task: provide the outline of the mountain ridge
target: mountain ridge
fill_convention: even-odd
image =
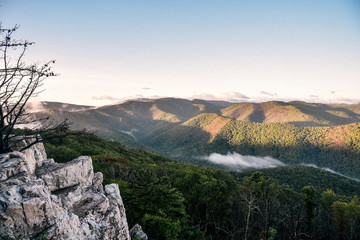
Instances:
[[[229,152],[236,152],[244,155],[265,156],[270,156],[288,164],[301,163],[308,163],[330,168],[355,177],[360,177],[360,164],[356,160],[360,155],[360,137],[358,133],[360,126],[360,105],[334,105],[300,102],[287,102],[275,101],[260,103],[238,103],[228,106],[223,102],[217,105],[201,100],[190,100],[175,98],[165,98],[161,99],[150,99],[139,101],[128,101],[121,104],[111,105],[80,111],[70,112],[55,108],[51,112],[54,119],[67,119],[73,122],[72,129],[76,130],[87,129],[102,137],[121,142],[125,145],[153,151],[174,159],[201,164],[196,160],[200,156],[216,153],[225,154]],[[225,108],[218,107],[222,104]]]
[[[156,120],[166,120],[168,118],[172,121],[184,122],[190,118],[202,113],[217,113],[226,117],[244,121],[269,123],[270,122],[287,122],[301,126],[323,126],[347,124],[360,121],[360,104],[353,104],[349,105],[343,104],[334,104],[312,103],[297,101],[286,102],[278,101],[271,101],[259,103],[246,102],[238,103],[234,103],[223,101],[210,101],[198,99],[190,100],[178,98],[162,98],[156,99],[128,100],[122,103],[97,107],[56,102],[40,102],[44,109],[68,111],[74,108],[78,111],[89,111],[94,109],[103,113],[107,113],[113,116],[118,116],[114,113],[124,112],[135,117]],[[162,117],[166,115],[170,117]]]

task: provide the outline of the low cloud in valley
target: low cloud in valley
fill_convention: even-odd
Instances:
[[[211,162],[211,163],[223,165],[231,168],[235,170],[256,169],[276,167],[283,166],[287,165],[280,161],[270,157],[262,157],[248,156],[244,156],[234,152],[235,153],[228,153],[225,155],[220,154],[216,153],[213,153],[208,156],[205,156],[200,159],[202,159]]]
[[[29,102],[27,105],[27,107],[30,112],[35,112],[43,110],[47,107],[45,105],[48,103],[44,102],[38,101],[38,99],[35,99],[35,101]]]
[[[355,181],[360,182],[360,179],[351,177],[348,176],[335,171],[329,168],[325,167],[318,167],[317,165],[313,164],[300,164],[304,166],[312,167],[324,170],[340,176],[350,179]]]

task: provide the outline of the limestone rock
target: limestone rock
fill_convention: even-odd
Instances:
[[[141,226],[139,224],[135,224],[131,230],[130,231],[131,240],[148,240],[148,239],[147,235],[143,232]]]
[[[92,161],[90,157],[81,156],[67,163],[58,163],[46,164],[40,168],[36,169],[36,176],[43,179],[50,191],[54,191],[59,190],[77,185],[79,185],[84,189],[92,185],[93,176],[94,174],[93,172]]]
[[[19,152],[14,152],[0,155],[0,239],[77,239],[113,239],[130,240],[129,231],[124,207],[118,186],[114,184],[106,185],[104,190],[102,186],[103,177],[101,173],[94,174],[91,157],[82,156],[67,163],[59,164],[47,158],[42,144],[37,144],[29,149]]]

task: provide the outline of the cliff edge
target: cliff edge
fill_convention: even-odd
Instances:
[[[66,163],[57,163],[52,159],[47,158],[44,147],[41,143],[21,152],[12,152],[0,155],[0,239],[101,239],[112,239],[131,240],[124,207],[117,184],[102,185],[103,177],[101,173],[94,173],[91,157],[82,156]]]

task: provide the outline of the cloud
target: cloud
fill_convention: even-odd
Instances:
[[[277,94],[275,93],[270,93],[265,91],[261,91],[260,94],[265,95],[267,95],[273,97],[277,96]]]
[[[141,94],[135,94],[137,95],[133,95],[121,98],[111,97],[113,96],[104,95],[99,97],[95,96],[92,97],[93,100],[98,101],[106,101],[107,103],[110,102],[110,104],[118,104],[123,103],[129,101],[145,101],[149,99],[155,99],[164,98],[164,96],[154,95],[149,95],[149,96]]]
[[[333,104],[360,104],[360,99],[350,98],[344,98],[324,99],[316,95],[310,95],[306,98],[286,97],[280,97],[275,93],[270,93],[263,91],[261,91],[262,96],[255,97],[251,98],[239,92],[233,91],[217,94],[208,94],[204,93],[196,94],[186,99],[195,99],[212,100],[234,102],[259,102],[274,101],[274,100],[287,102],[294,101],[302,101],[314,103]],[[135,94],[127,97],[119,98],[107,95],[100,96],[93,96],[92,99],[93,100],[101,102],[102,101],[106,101],[111,104],[116,104],[124,102],[131,100],[159,99],[159,98],[170,97],[168,96],[141,94]]]
[[[164,96],[156,95],[147,95],[149,96],[141,94],[136,94],[136,95],[125,98],[122,100],[134,100],[149,99],[154,99],[165,98]]]
[[[360,180],[356,178],[350,177],[348,176],[335,171],[329,168],[318,167],[317,165],[313,164],[301,164],[301,165],[310,167],[314,167],[315,168],[324,170],[340,176],[350,179],[355,181],[360,182]]]
[[[45,105],[47,105],[47,103],[39,101],[38,99],[34,99],[34,101],[27,103],[26,108],[27,106],[27,109],[31,112],[35,112],[40,111],[46,109]]]
[[[191,97],[191,99],[200,99],[209,100],[228,101],[235,101],[246,100],[250,99],[249,97],[239,92],[233,91],[231,92],[229,92],[217,94],[205,94],[207,93],[196,94]]]
[[[220,154],[216,153],[213,153],[208,156],[201,157],[201,159],[217,164],[218,164],[230,167],[237,170],[254,169],[268,168],[281,166],[285,166],[287,164],[285,164],[280,161],[270,157],[262,157],[248,156],[244,156],[234,152],[235,153],[228,153],[225,155]]]
[[[256,102],[277,101],[289,102],[294,101],[302,101],[310,103],[335,104],[360,104],[360,98],[345,98],[341,97],[335,98],[329,98],[327,99],[317,95],[310,95],[306,97],[287,97],[271,96],[263,94],[262,96],[253,97],[249,100],[245,100],[248,102]]]
[[[122,101],[121,100],[120,98],[116,98],[111,96],[105,95],[98,97],[97,96],[93,96],[92,99],[95,100],[99,101],[103,101],[105,100],[114,102],[118,101]]]
[[[334,103],[338,103],[341,102],[339,103],[354,104],[358,104],[360,103],[360,99],[359,98],[355,99],[356,98],[337,98],[331,101]]]
[[[135,129],[131,129],[133,130],[127,131],[120,130],[120,132],[124,133],[130,136],[136,141],[138,141],[134,134],[133,133],[133,132],[137,132],[139,130]]]

